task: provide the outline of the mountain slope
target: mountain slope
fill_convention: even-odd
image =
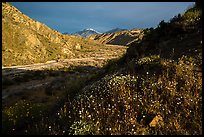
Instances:
[[[108,135],[112,134],[117,135],[125,134],[138,135],[194,135],[202,135],[202,47],[202,9],[193,8],[188,10],[181,16],[173,18],[170,22],[166,23],[162,21],[156,29],[147,29],[142,40],[132,43],[128,49],[125,59],[115,64],[116,68],[115,71],[96,82],[86,86],[73,102],[64,104],[67,111],[72,106],[77,106],[72,108],[73,114],[67,114],[71,117],[74,114],[78,114],[75,118],[75,122],[70,122],[69,134],[93,134],[99,135],[103,134]],[[59,113],[65,115],[63,110]],[[70,121],[68,119],[66,123]],[[124,64],[119,66],[119,64]]]
[[[36,123],[25,127],[23,134],[29,134],[70,135],[149,135],[202,135],[202,45],[202,9],[195,7],[186,11],[183,15],[179,15],[173,18],[168,22],[161,21],[156,29],[147,29],[143,31],[143,36],[141,40],[134,41],[130,43],[126,55],[117,62],[112,62],[107,71],[106,75],[90,84],[84,84],[86,85],[81,91],[74,87],[72,91],[76,92],[77,96],[67,95],[66,100],[56,112],[48,118],[44,117]],[[7,118],[8,122],[20,119],[18,122],[25,121],[22,117],[15,117],[12,112],[20,112],[17,110],[26,110],[28,105],[16,105],[3,111],[3,116]],[[8,133],[16,133],[13,131],[13,126]],[[75,85],[81,85],[81,82],[77,83],[74,78]],[[32,111],[28,111],[32,114],[36,114]]]
[[[126,30],[127,29],[114,28],[116,29],[112,29],[104,33],[113,33]]]
[[[135,41],[140,41],[142,39],[143,35],[143,30],[139,29],[135,29],[131,30],[125,30],[117,32],[111,33],[107,33],[106,35],[106,33],[90,36],[89,38],[97,41],[103,43],[107,44],[120,45],[127,45],[127,46],[131,43]]]
[[[156,29],[147,29],[144,33],[144,38],[140,41],[131,43],[127,51],[126,57],[123,66],[118,67],[112,75],[108,75],[102,79],[96,82],[92,85],[87,86],[72,105],[76,107],[79,100],[83,106],[78,105],[78,107],[74,109],[83,119],[77,123],[85,124],[88,120],[87,126],[95,125],[89,130],[89,134],[112,134],[153,135],[157,134],[162,135],[176,135],[180,134],[185,135],[202,135],[202,59],[202,9],[193,8],[186,11],[183,15],[179,15],[171,19],[170,22],[166,23],[162,20]],[[73,134],[80,134],[88,130],[77,128],[73,128],[76,122],[70,127]],[[117,65],[121,63],[120,61]]]
[[[7,66],[8,65],[25,64],[37,62],[44,62],[50,59],[53,59],[58,57],[67,56],[72,56],[71,52],[67,47],[65,40],[63,40],[59,33],[56,31],[54,31],[45,25],[39,22],[33,20],[28,17],[11,5],[7,3],[2,3],[2,54],[3,56],[2,61],[3,65]],[[63,52],[63,49],[67,49],[67,53]]]
[[[184,55],[196,56],[201,53],[202,49],[202,10],[194,7],[186,11],[183,15],[179,14],[175,16],[168,22],[161,21],[156,29],[147,29],[144,34],[143,40],[139,43],[135,43],[133,42],[127,52],[127,54],[131,57],[139,58],[140,57],[149,55],[158,54],[162,57],[165,58],[177,59]]]
[[[28,64],[43,62],[50,60],[78,57],[79,53],[85,56],[86,52],[80,52],[85,51],[95,45],[99,45],[98,43],[90,40],[86,40],[80,37],[76,36],[67,35],[63,35],[60,33],[39,22],[32,19],[25,15],[13,6],[8,3],[3,2],[2,5],[2,62],[3,66],[23,65]]]

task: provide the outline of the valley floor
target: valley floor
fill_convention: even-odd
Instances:
[[[75,81],[78,79],[82,79],[85,81],[95,75],[99,74],[103,71],[102,67],[106,65],[109,60],[117,59],[123,55],[126,51],[127,47],[123,46],[111,45],[107,45],[102,47],[100,51],[96,51],[92,53],[87,54],[87,57],[73,58],[74,59],[55,60],[49,61],[45,63],[40,63],[28,65],[24,65],[7,67],[2,67],[2,72],[3,80],[6,79],[5,85],[3,82],[2,99],[3,105],[9,106],[22,99],[29,100],[33,102],[43,102],[46,100],[47,103],[54,102],[59,99],[62,92],[67,84]],[[46,89],[54,90],[56,96],[46,94]]]

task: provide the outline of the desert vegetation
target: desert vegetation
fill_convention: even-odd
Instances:
[[[4,107],[2,111],[2,129],[4,134],[24,134],[31,135],[35,134],[52,135],[202,135],[202,19],[202,9],[197,4],[185,12],[174,17],[167,22],[161,21],[155,29],[152,28],[144,29],[140,40],[136,40],[131,43],[125,55],[121,56],[121,58],[109,61],[104,65],[96,73],[89,73],[79,67],[72,67],[69,69],[61,68],[61,75],[68,73],[72,74],[76,72],[89,74],[85,76],[75,75],[72,80],[67,80],[64,88],[60,89],[65,92],[60,96],[60,100],[56,101],[54,106],[46,105],[42,103],[34,103],[27,100],[17,102],[13,105]],[[56,96],[49,87],[45,93],[50,96]],[[7,86],[13,82],[5,79]],[[51,70],[48,75],[56,76]]]

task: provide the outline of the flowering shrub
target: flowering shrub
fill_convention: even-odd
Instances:
[[[159,55],[153,55],[151,56],[150,56],[138,59],[137,63],[138,65],[149,64],[155,61],[157,61],[161,58],[160,57]]]
[[[160,67],[162,72],[150,75],[149,73],[137,73],[136,69],[135,75],[125,74],[118,74],[108,75],[101,80],[85,88],[82,93],[77,96],[69,105],[65,105],[63,110],[59,113],[67,117],[74,119],[75,123],[70,126],[70,134],[117,134],[115,135],[127,134],[201,134],[202,130],[201,124],[202,106],[202,100],[201,96],[202,90],[202,79],[197,72],[193,71],[196,67],[195,60],[189,58],[189,57],[184,56],[177,61],[162,59],[155,58],[154,63],[161,64],[154,67]],[[158,114],[163,124],[159,125],[155,122],[153,127],[149,126],[151,122]],[[143,62],[152,62],[146,58],[153,58],[151,57],[144,57],[148,60],[142,59],[141,65],[148,65]],[[152,73],[147,66],[143,71]],[[67,109],[70,113],[64,113]],[[88,123],[91,123],[91,127]]]
[[[92,127],[93,125],[89,123],[81,121],[76,121],[78,122],[74,122],[72,126],[70,128],[70,134],[77,135],[86,135],[91,134],[92,131],[90,130],[94,129]]]
[[[195,59],[187,56],[183,56],[176,61],[161,58],[154,56],[150,56],[134,61],[135,65],[146,66],[152,66],[150,67],[143,67],[139,72],[136,68],[134,73],[128,74],[124,68],[114,74],[110,74],[90,85],[88,85],[81,91],[73,90],[79,93],[75,96],[70,96],[63,106],[57,111],[55,120],[43,120],[37,124],[35,128],[27,130],[28,132],[41,133],[52,135],[62,135],[67,134],[72,135],[85,135],[89,134],[98,135],[118,135],[129,134],[133,135],[174,134],[189,134],[193,135],[202,133],[202,82],[201,72],[195,71],[198,67]],[[31,122],[42,114],[37,111],[42,109],[42,106],[31,104],[27,102],[20,102],[13,106],[3,110],[3,130],[6,129],[13,132],[12,130]],[[151,71],[155,69],[161,71]]]
[[[95,135],[165,135],[176,135],[180,134],[185,135],[197,135],[202,134],[202,74],[201,70],[202,60],[202,54],[199,50],[198,57],[181,56],[183,57],[174,60],[161,58],[156,55],[141,57],[136,55],[137,51],[133,46],[126,55],[129,56],[131,61],[127,63],[125,67],[119,69],[119,64],[125,61],[125,55],[119,62],[116,60],[109,63],[106,68],[107,75],[101,79],[87,86],[81,90],[84,85],[83,82],[75,81],[68,93],[66,102],[63,105],[57,112],[55,116],[51,116],[50,119],[44,118],[28,130],[31,133],[33,129],[35,134],[63,135],[86,135],[90,134]],[[2,111],[3,132],[12,133],[15,129],[31,122],[36,118],[42,114],[37,110],[41,110],[41,106],[33,105],[29,103],[21,102],[11,107],[7,108]],[[183,24],[191,25],[200,20],[201,11],[194,9],[187,11],[184,15],[174,22],[176,22],[181,18],[185,19]],[[159,39],[159,35],[156,35],[150,39],[154,43]],[[165,34],[169,34],[168,29],[164,30]],[[166,35],[167,41],[170,35]],[[163,21],[162,25],[167,25]],[[176,32],[174,29],[172,35]],[[176,44],[176,39],[174,39]]]
[[[182,19],[186,21],[186,22],[190,24],[194,24],[199,21],[200,21],[202,14],[202,10],[198,8],[191,8],[193,9],[189,9],[187,12],[186,11],[182,17]]]

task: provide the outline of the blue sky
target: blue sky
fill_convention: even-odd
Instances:
[[[12,2],[10,3],[20,10],[20,11],[33,19],[45,24],[53,29],[63,33],[64,32],[73,33],[81,30],[87,28],[92,28],[100,32],[104,32],[114,28],[130,29],[137,28],[145,28],[156,27],[161,20],[170,21],[168,20],[179,13],[182,13],[190,6],[195,2]]]

